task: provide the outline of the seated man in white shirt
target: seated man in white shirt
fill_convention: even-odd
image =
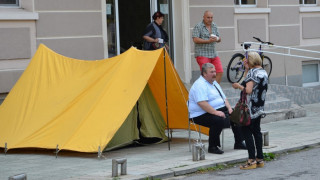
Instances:
[[[189,106],[190,118],[193,118],[194,123],[210,128],[209,133],[209,144],[208,153],[221,154],[225,153],[219,148],[221,146],[219,137],[222,131],[226,117],[233,111],[220,86],[215,80],[216,76],[216,71],[214,65],[210,63],[207,63],[202,65],[201,75],[194,83],[191,88],[189,94]],[[240,128],[231,123],[231,126],[234,134],[235,140],[235,144],[234,149],[247,149],[243,141],[243,137],[241,135]]]

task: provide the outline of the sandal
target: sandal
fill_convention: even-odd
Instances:
[[[246,164],[240,166],[240,169],[244,170],[255,169],[257,166],[257,162],[254,160],[250,161],[249,159]]]
[[[260,168],[264,167],[264,163],[263,159],[256,159],[256,166]]]

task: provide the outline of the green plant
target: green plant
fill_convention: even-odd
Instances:
[[[264,159],[266,161],[270,161],[275,159],[275,154],[273,153],[263,153]]]
[[[143,180],[162,180],[160,178],[156,178],[148,177]]]
[[[203,172],[211,171],[222,170],[229,167],[231,165],[221,164],[217,164],[216,166],[205,168],[200,168],[199,167],[198,172],[204,173]]]
[[[174,168],[176,168],[188,166],[189,165],[181,165],[176,167]]]

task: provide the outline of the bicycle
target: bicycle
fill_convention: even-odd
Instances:
[[[247,57],[248,51],[245,51],[245,53],[237,53],[233,55],[227,67],[227,78],[230,83],[232,83],[239,82],[242,78],[245,72],[244,61]],[[262,65],[263,69],[265,69],[268,75],[268,77],[270,76],[272,69],[272,63],[271,59],[267,56],[264,55],[262,51],[262,45],[274,45],[273,43],[269,42],[265,42],[256,37],[252,37],[255,39],[260,43],[258,52],[262,60]],[[244,49],[248,50],[251,46],[251,44],[245,44],[241,44],[242,47],[244,45]]]

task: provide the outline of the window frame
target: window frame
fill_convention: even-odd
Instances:
[[[314,61],[310,60],[312,61],[304,61],[302,62],[302,66],[305,65],[317,65],[318,73],[318,81],[314,82],[312,82],[304,83],[302,80],[303,86],[303,87],[307,87],[318,86],[320,85],[320,62],[318,61]],[[302,71],[302,75],[303,77],[303,73]]]
[[[255,1],[255,4],[242,4],[242,0],[238,0],[239,2],[239,4],[236,4],[236,1],[234,1],[235,6],[242,7],[257,7],[257,0],[253,0]]]
[[[301,4],[299,0],[299,2],[300,6],[304,6],[308,7],[313,6],[311,7],[316,6],[318,5],[318,0],[315,0],[315,4],[304,4],[306,3],[304,2],[308,0],[300,0],[303,2]]]
[[[15,0],[16,3],[14,4],[0,4],[0,7],[20,7],[20,0]],[[0,1],[1,1],[2,0],[0,0]]]

